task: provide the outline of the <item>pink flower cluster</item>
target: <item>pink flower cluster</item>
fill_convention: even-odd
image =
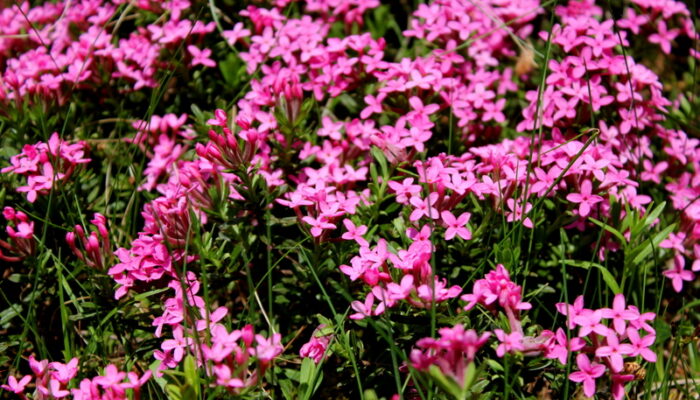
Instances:
[[[87,236],[85,230],[81,225],[76,225],[73,232],[66,233],[66,241],[74,254],[88,266],[102,270],[108,265],[112,258],[113,251],[111,247],[107,225],[107,218],[96,212],[91,222],[98,231],[93,231]],[[79,249],[77,243],[81,244],[83,251]],[[75,241],[79,238],[79,242]]]
[[[216,384],[228,388],[233,394],[257,385],[274,358],[283,352],[280,333],[275,333],[269,338],[255,333],[252,325],[248,325],[242,329],[229,332],[227,328],[219,322],[226,317],[228,310],[224,307],[220,307],[210,313],[202,297],[195,295],[199,292],[201,284],[195,279],[195,274],[190,271],[187,275],[187,284],[184,288],[178,280],[171,280],[169,286],[176,294],[165,301],[163,315],[154,319],[153,325],[157,327],[155,333],[156,337],[161,337],[163,326],[169,326],[172,330],[172,339],[167,339],[162,342],[161,349],[155,352],[154,357],[161,362],[159,370],[177,367],[188,353],[195,354],[198,366],[203,366],[208,373],[216,378]],[[200,317],[189,325],[183,326],[184,320],[190,318],[189,307]]]
[[[567,328],[572,331],[578,327],[577,336],[569,338],[564,330],[560,328],[557,332],[544,331],[541,336],[548,339],[545,345],[545,357],[558,360],[563,364],[567,364],[569,358],[576,354],[576,363],[579,370],[570,374],[569,379],[583,384],[584,394],[589,397],[594,396],[597,379],[608,373],[611,381],[611,390],[613,397],[617,400],[623,399],[625,395],[624,385],[635,377],[624,372],[625,359],[640,357],[649,362],[656,362],[657,356],[650,348],[654,343],[656,336],[655,331],[649,323],[655,319],[655,313],[641,313],[637,307],[626,304],[624,295],[619,294],[614,297],[613,308],[603,308],[595,310],[584,308],[582,296],[577,297],[573,304],[557,303],[557,310],[567,316]]]
[[[11,207],[5,207],[3,210],[3,216],[9,222],[6,227],[6,231],[9,237],[9,241],[0,240],[0,260],[11,262],[16,262],[34,254],[35,249],[34,230],[34,222],[29,220],[29,218],[23,211],[17,211]],[[3,249],[9,253],[10,254],[3,253]]]
[[[325,324],[320,324],[314,331],[310,340],[301,347],[299,353],[301,357],[313,359],[317,364],[328,357],[328,346],[334,338],[334,334],[326,332],[324,333]]]
[[[408,249],[400,249],[395,253],[387,252],[387,242],[381,238],[373,249],[368,246],[361,246],[359,255],[352,258],[351,265],[341,265],[339,269],[353,281],[360,278],[372,288],[367,295],[364,302],[354,301],[351,305],[356,312],[349,317],[353,319],[362,319],[366,317],[380,315],[388,308],[393,307],[403,300],[415,307],[424,308],[430,308],[436,303],[445,301],[459,295],[462,289],[456,285],[448,287],[446,279],[441,279],[434,271],[431,265],[431,256],[435,246],[430,242],[431,228],[425,224],[420,231],[410,227],[406,233],[412,242]],[[375,299],[379,303],[374,307]]]
[[[502,214],[506,222],[534,229],[549,217],[537,205],[543,197],[572,217],[566,228],[581,231],[593,226],[589,219],[610,220],[614,203],[644,216],[651,199],[646,190],[651,184],[664,186],[681,218],[678,230],[659,245],[673,255],[672,267],[663,273],[677,292],[700,271],[700,185],[698,140],[665,125],[667,108],[673,105],[656,73],[622,52],[641,33],[668,54],[676,37],[696,37],[688,9],[680,2],[635,0],[620,20],[603,19],[603,10],[588,0],[572,1],[556,7],[557,24],[539,37],[554,44],[544,91],[529,90],[517,131],[543,134],[500,141],[501,130],[519,102],[512,95],[529,74],[504,65],[533,50],[525,39],[533,33],[532,21],[544,11],[537,0],[471,2],[440,0],[418,6],[404,35],[435,49],[427,55],[388,62],[385,41],[362,31],[364,12],[379,5],[378,0],[318,0],[304,2],[302,17],[290,18],[282,9],[291,1],[277,0],[269,10],[251,4],[239,15],[245,19],[222,33],[229,46],[239,47],[249,75],[259,71],[232,111],[215,110],[207,140],[187,151],[196,138],[184,115],[165,114],[134,122],[135,137],[129,140],[150,158],[139,189],[158,192],[142,209],[144,225],[135,240],[114,252],[120,261],[112,266],[106,219],[97,213],[91,222],[97,229],[89,234],[79,225],[65,237],[73,253],[91,267],[105,269],[118,285],[115,299],[156,287],[168,288],[161,314],[153,318],[154,336],[164,338],[155,356],[163,369],[177,367],[189,352],[216,382],[235,394],[260,383],[266,369],[282,351],[281,334],[256,335],[251,325],[231,332],[221,323],[229,311],[222,306],[212,310],[199,295],[202,283],[195,272],[181,268],[198,260],[186,251],[194,226],[204,225],[213,206],[212,192],[226,193],[232,202],[241,201],[253,180],[263,178],[268,188],[287,191],[270,206],[287,207],[316,245],[345,239],[360,249],[339,272],[362,285],[364,299],[351,302],[353,320],[376,316],[399,304],[425,309],[461,295],[462,289],[440,276],[430,261],[443,242],[473,240],[471,199]],[[113,30],[112,17],[123,0],[93,0],[74,3],[64,1],[30,8],[29,1],[0,11],[0,102],[17,102],[36,94],[64,102],[72,89],[98,87],[105,76],[125,80],[133,90],[157,86],[157,71],[174,67],[165,61],[181,46],[190,67],[215,67],[211,49],[199,47],[196,41],[214,30],[214,24],[188,19],[189,0],[129,2],[135,6],[164,16],[127,34]],[[556,305],[578,336],[569,338],[563,329],[543,332],[538,339],[524,336],[519,313],[531,307],[502,264],[473,285],[472,293],[461,296],[468,310],[479,304],[492,311],[502,309],[508,317],[510,332],[499,329],[479,335],[461,325],[440,329],[440,338],[422,338],[410,357],[415,368],[423,371],[433,365],[463,384],[464,371],[493,332],[498,341],[496,356],[517,352],[540,354],[565,364],[575,353],[578,370],[568,378],[582,383],[586,396],[595,393],[596,380],[609,373],[615,399],[624,395],[624,360],[638,356],[653,363],[651,313],[642,313],[618,294],[611,309],[585,310],[581,296],[571,305]],[[84,141],[69,145],[55,134],[45,143],[25,146],[2,171],[25,176],[28,184],[17,189],[31,202],[51,191],[57,182],[67,182],[81,164],[89,162]],[[32,361],[40,396],[93,396],[118,397],[133,388],[135,396],[148,373],[139,378],[108,365],[105,376],[82,382],[79,389],[66,389],[76,373],[77,360],[67,365]],[[377,201],[369,183],[396,203],[407,227],[396,233],[405,245],[398,245],[360,220],[361,210]],[[33,224],[24,213],[5,207],[9,242],[0,241],[0,258],[14,262],[34,253]],[[455,118],[453,141],[470,146],[461,154],[436,154],[447,116]],[[312,140],[300,134],[307,99],[325,105]],[[397,178],[370,180],[374,146],[381,150]],[[327,352],[331,335],[315,336],[299,352],[319,363]],[[604,231],[597,255],[600,260],[625,245],[620,237]],[[334,112],[332,102],[345,95],[358,103],[347,112]],[[21,395],[31,378],[11,379],[5,387]],[[349,34],[337,38],[333,30],[342,20]],[[244,209],[237,218],[255,217]]]
[[[512,331],[519,331],[522,335],[522,331],[519,319],[519,312],[522,310],[529,310],[532,304],[521,301],[522,288],[511,281],[509,273],[502,264],[498,264],[495,269],[486,274],[484,278],[476,281],[473,287],[472,293],[461,296],[461,300],[468,302],[464,308],[465,312],[471,309],[478,303],[489,309],[494,310],[496,302],[505,312],[508,317]]]
[[[138,120],[131,124],[137,132],[134,138],[125,139],[127,142],[136,144],[150,159],[143,174],[147,180],[139,186],[139,190],[154,190],[160,178],[167,175],[181,157],[187,150],[187,144],[177,143],[181,140],[192,140],[197,136],[191,128],[185,125],[187,118],[186,113],[179,116],[171,113],[162,116],[152,115],[149,121]]]
[[[121,25],[118,20],[119,6],[125,0],[90,0],[86,1],[62,1],[31,7],[29,1],[18,2],[0,11],[0,102],[13,101],[20,105],[26,97],[37,95],[49,100],[65,103],[75,89],[96,89],[105,84],[104,77],[122,79],[131,84],[134,90],[158,86],[157,74],[160,70],[172,68],[168,60],[183,40],[192,43],[194,38],[212,32],[215,27],[214,22],[204,23],[187,19],[184,11],[191,7],[188,0],[171,0],[162,2],[148,1],[137,1],[138,8],[164,14],[156,22],[141,26],[126,37],[119,38],[121,33],[113,29]],[[207,48],[196,54],[197,47],[190,45],[191,63],[213,66],[211,60],[204,62]]]
[[[474,361],[476,353],[487,341],[491,334],[487,332],[480,335],[472,329],[465,330],[463,325],[458,324],[451,328],[446,327],[439,330],[440,338],[434,338],[427,337],[418,340],[416,344],[418,348],[411,351],[410,356],[412,366],[420,371],[427,371],[431,365],[437,366],[443,374],[455,380],[460,386],[464,386],[465,373],[468,366]]]
[[[10,158],[11,166],[3,168],[0,172],[5,173],[10,172],[27,178],[27,185],[18,187],[17,191],[21,193],[27,193],[27,200],[32,203],[36,200],[38,195],[46,195],[52,190],[57,182],[64,182],[68,181],[79,165],[90,162],[90,158],[85,158],[85,153],[87,149],[87,145],[83,140],[71,145],[59,137],[58,133],[53,133],[47,143],[39,142],[33,145],[28,144],[24,146],[21,153]]]
[[[511,328],[511,334],[499,329],[493,330],[499,342],[495,355],[502,357],[507,353],[520,352],[531,355],[542,354],[545,358],[556,359],[565,366],[575,355],[578,370],[570,374],[569,380],[582,383],[585,395],[591,397],[595,394],[596,380],[607,373],[611,381],[611,392],[616,400],[624,399],[626,383],[634,379],[633,375],[625,373],[624,366],[625,360],[640,357],[648,362],[656,362],[657,356],[650,348],[654,343],[656,334],[650,323],[655,317],[654,313],[641,313],[636,306],[626,305],[624,294],[615,295],[613,307],[595,310],[584,308],[583,295],[576,298],[573,305],[557,302],[556,307],[559,312],[567,316],[567,330],[578,329],[576,337],[569,337],[564,329],[560,328],[555,332],[544,330],[538,338],[524,337],[517,310],[529,309],[531,305],[520,301],[521,288],[510,281],[507,271],[500,265],[474,284],[474,292],[461,297],[470,303],[464,309],[470,309],[477,303],[491,309],[496,303],[506,311]],[[487,332],[479,337],[473,330],[465,331],[462,325],[457,324],[452,328],[441,328],[439,339],[423,338],[416,345],[424,350],[414,349],[411,354],[411,362],[416,369],[424,371],[431,365],[437,365],[443,373],[463,384],[464,370],[469,363],[473,362],[476,351],[484,345],[491,333]]]
[[[78,383],[72,382],[78,373],[78,358],[71,359],[68,363],[52,362],[45,360],[36,360],[33,355],[29,357],[29,365],[34,375],[26,375],[18,380],[13,376],[9,376],[8,383],[0,386],[4,389],[17,395],[22,399],[27,399],[26,387],[33,383],[35,390],[30,398],[38,400],[47,399],[57,399],[70,397],[76,400],[115,400],[140,399],[140,387],[150,378],[151,372],[147,371],[140,376],[134,372],[121,372],[112,364],[107,365],[103,375],[96,376],[91,379],[85,378]],[[68,386],[75,386],[70,390]]]
[[[483,279],[477,280],[474,284],[472,293],[461,296],[461,300],[468,302],[463,308],[466,312],[478,304],[482,305],[492,312],[497,313],[496,305],[503,309],[509,321],[510,334],[501,329],[495,329],[493,332],[500,343],[496,350],[496,356],[503,357],[507,353],[523,352],[527,354],[538,354],[543,350],[542,343],[535,338],[525,336],[520,318],[520,310],[530,310],[532,304],[521,301],[522,288],[511,281],[509,273],[502,264],[498,264],[495,269],[487,273]]]

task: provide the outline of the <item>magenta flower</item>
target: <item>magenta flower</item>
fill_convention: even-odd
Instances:
[[[658,356],[649,347],[655,343],[656,336],[652,334],[649,334],[641,338],[638,330],[633,328],[628,328],[626,333],[631,344],[632,350],[629,354],[631,356],[640,356],[648,362],[656,362]]]
[[[695,278],[694,272],[684,269],[685,264],[685,260],[683,256],[677,253],[673,261],[673,266],[671,269],[663,271],[662,274],[668,278],[672,280],[672,286],[676,292],[680,292],[683,287],[683,281],[693,281]]]
[[[614,332],[610,331],[606,337],[606,346],[601,346],[597,348],[595,354],[599,357],[608,357],[613,371],[616,372],[620,372],[623,367],[623,356],[631,354],[634,350],[632,346],[628,344],[620,344],[617,334]]]
[[[572,193],[568,194],[566,198],[570,201],[574,203],[579,203],[579,216],[586,218],[590,213],[591,207],[600,202],[604,199],[600,196],[592,194],[592,185],[590,181],[586,179],[582,182],[581,187],[581,193]]]
[[[580,371],[573,372],[569,376],[569,380],[576,382],[583,383],[584,393],[587,397],[592,397],[595,393],[596,386],[595,379],[602,376],[606,370],[605,366],[597,363],[591,363],[587,356],[584,354],[579,354],[576,359],[577,361],[577,365]]]
[[[369,118],[372,114],[377,113],[382,114],[382,101],[386,98],[387,94],[385,93],[379,93],[376,97],[371,95],[364,96],[364,100],[367,105],[360,113],[360,118],[365,119]]]
[[[516,331],[506,334],[502,329],[496,329],[494,332],[499,341],[501,342],[497,348],[496,353],[498,357],[503,357],[507,353],[511,353],[515,351],[521,351],[525,349],[522,342],[523,338],[523,333]]]
[[[624,294],[617,294],[614,299],[613,304],[613,308],[605,308],[601,309],[603,318],[608,318],[613,320],[613,325],[616,332],[621,335],[625,332],[626,325],[625,321],[629,321],[638,318],[639,313],[626,307],[625,302]]]
[[[324,229],[335,229],[336,227],[335,225],[327,221],[327,218],[322,215],[317,218],[314,218],[310,216],[306,216],[301,219],[312,227],[310,231],[313,237],[318,237],[322,235]]]
[[[465,240],[471,240],[471,233],[465,226],[468,222],[470,218],[471,214],[468,212],[462,213],[457,219],[450,211],[446,210],[441,213],[442,221],[447,225],[447,229],[445,233],[445,239],[450,240],[457,236],[458,236]]]
[[[577,316],[583,312],[584,308],[584,301],[583,296],[579,296],[573,301],[575,302],[571,305],[564,303],[557,303],[556,307],[559,312],[567,317],[567,324],[569,329],[573,329],[577,324],[573,321]]]
[[[369,246],[368,240],[364,239],[362,235],[366,234],[368,230],[367,226],[363,225],[356,227],[351,220],[346,218],[342,221],[347,230],[341,237],[346,240],[354,240],[361,246]]]
[[[322,334],[325,324],[320,324],[314,331],[310,340],[302,346],[299,353],[301,357],[305,357],[312,358],[317,364],[327,356],[327,348],[334,336],[332,333],[323,335]]]
[[[18,381],[12,374],[8,378],[8,383],[0,386],[2,388],[18,395],[22,395],[24,391],[27,384],[31,381],[32,377],[31,375],[27,375],[23,377]]]
[[[605,325],[601,324],[602,314],[602,310],[593,310],[585,309],[572,320],[580,327],[579,332],[579,336],[582,337],[586,336],[592,332],[594,332],[600,335],[607,335],[609,330]]]
[[[674,29],[668,30],[666,23],[662,18],[657,23],[658,32],[653,34],[649,35],[648,40],[650,43],[654,43],[659,44],[662,50],[665,54],[670,54],[671,50],[671,42],[677,37],[679,33],[679,29]]]
[[[212,53],[211,49],[205,49],[201,50],[197,47],[192,45],[188,45],[187,48],[188,52],[192,55],[191,66],[194,67],[200,65],[207,67],[216,67],[216,62],[209,58]]]

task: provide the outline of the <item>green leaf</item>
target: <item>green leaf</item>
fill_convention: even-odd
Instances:
[[[285,379],[280,381],[279,382],[280,388],[285,399],[288,400],[297,400],[297,395],[296,384],[289,379]]]
[[[491,359],[487,359],[486,362],[491,369],[496,372],[503,372],[504,370],[502,365],[496,361]]]
[[[651,226],[654,221],[658,218],[665,208],[666,202],[663,202],[657,206],[650,212],[645,216],[644,223],[645,227],[647,227]]]
[[[183,398],[182,391],[181,393],[181,388],[177,385],[172,384],[168,384],[165,388],[167,395],[169,400],[182,400]]]
[[[199,397],[200,387],[200,380],[199,373],[197,368],[195,359],[193,355],[190,354],[185,357],[184,363],[184,370],[186,383],[194,390],[195,394]]]
[[[374,158],[379,164],[381,169],[382,175],[385,181],[389,179],[389,173],[387,161],[386,157],[382,150],[376,146],[372,146],[371,153]]]
[[[469,390],[478,377],[480,371],[476,367],[475,362],[471,361],[465,370],[464,375],[464,384],[463,391]]]
[[[233,53],[230,53],[225,60],[219,62],[219,68],[226,83],[232,86],[236,86],[240,81],[240,77],[245,75],[244,74],[245,65],[242,60]]]
[[[300,382],[299,391],[302,394],[301,399],[310,399],[319,387],[322,381],[320,370],[312,358],[303,358],[299,382]]]
[[[622,290],[609,270],[603,265],[592,262],[571,260],[564,260],[563,262],[564,264],[586,269],[593,267],[597,268],[600,272],[603,279],[611,290],[616,294],[622,293]]]
[[[675,228],[675,224],[672,224],[660,232],[655,235],[651,240],[647,240],[633,250],[630,254],[635,255],[632,261],[632,265],[639,265],[645,258],[649,256],[655,247],[656,249],[662,240],[663,241]]]
[[[431,365],[429,368],[429,375],[438,386],[447,393],[457,399],[461,398],[462,389],[456,381],[450,377],[443,374],[439,367],[435,365]]]
[[[613,227],[603,222],[589,216],[589,220],[600,227],[604,229],[615,236],[622,243],[627,243],[627,240],[622,233]]]

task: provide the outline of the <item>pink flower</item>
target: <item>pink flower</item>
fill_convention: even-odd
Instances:
[[[570,353],[581,350],[585,346],[585,342],[583,339],[576,337],[568,339],[565,331],[560,327],[555,334],[549,330],[550,340],[546,346],[545,357],[551,359],[558,359],[561,364],[566,365]]]
[[[173,339],[169,339],[162,342],[161,348],[167,352],[173,351],[173,358],[176,362],[180,362],[183,358],[188,347],[195,343],[191,337],[185,337],[184,330],[181,326],[177,326],[173,331]]]
[[[604,199],[600,196],[592,194],[592,185],[590,181],[586,179],[582,182],[581,187],[581,193],[572,193],[568,194],[566,198],[570,201],[574,203],[579,203],[579,213],[581,217],[585,217],[589,215],[592,206],[600,202]]]
[[[117,367],[113,364],[109,364],[105,369],[104,375],[93,378],[93,383],[101,386],[107,390],[120,394],[124,394],[124,388],[122,388],[122,382],[127,375],[125,372],[119,371]]]
[[[194,67],[200,65],[207,67],[216,67],[216,62],[209,58],[212,53],[211,49],[205,49],[201,50],[197,47],[192,45],[188,45],[187,48],[188,52],[192,55],[191,66]]]
[[[673,266],[671,269],[663,271],[663,275],[672,280],[672,286],[676,292],[680,292],[683,287],[683,281],[693,281],[695,277],[694,272],[684,269],[685,264],[685,260],[683,256],[677,253],[673,261]]]
[[[502,329],[496,329],[494,332],[499,341],[501,342],[497,348],[496,353],[498,357],[503,357],[507,353],[511,353],[515,351],[521,351],[525,349],[522,343],[523,335],[521,332],[516,331],[506,334]]]
[[[565,303],[557,303],[556,306],[557,310],[562,314],[567,316],[567,322],[569,329],[573,329],[576,325],[574,318],[584,311],[584,301],[583,296],[578,296],[574,301],[573,306]]]
[[[686,254],[686,249],[684,245],[684,242],[686,238],[686,234],[683,232],[679,232],[678,234],[671,232],[668,237],[659,243],[660,248],[672,249],[676,252],[680,254]]]
[[[57,362],[53,362],[49,364],[49,368],[53,369],[51,376],[63,384],[67,384],[78,372],[77,366],[79,359],[74,357],[66,364],[61,363]]]
[[[656,353],[652,351],[649,347],[655,343],[656,336],[652,334],[649,334],[641,338],[637,329],[632,328],[628,328],[626,333],[631,344],[632,350],[629,355],[634,357],[636,356],[640,356],[648,362],[656,362],[657,358]]]
[[[668,30],[666,23],[663,19],[658,21],[657,26],[658,32],[653,34],[649,35],[648,40],[650,43],[654,43],[659,44],[662,50],[666,54],[670,54],[671,50],[671,42],[679,33],[679,29],[674,29]]]
[[[575,382],[583,382],[584,394],[588,397],[592,397],[595,393],[596,386],[595,379],[602,376],[606,370],[605,366],[597,363],[591,363],[585,354],[579,354],[577,357],[577,364],[580,371],[574,372],[570,374],[569,379]]]
[[[0,386],[0,387],[13,393],[21,395],[24,391],[27,384],[31,381],[32,377],[31,375],[27,375],[22,378],[18,381],[14,376],[10,375],[8,379],[8,383]]]
[[[463,213],[457,218],[449,211],[446,210],[441,213],[442,221],[447,225],[447,229],[445,235],[445,239],[449,240],[453,239],[456,235],[460,237],[465,240],[471,240],[471,233],[465,226],[470,218],[471,214],[467,212]]]
[[[418,221],[421,217],[425,216],[434,219],[438,219],[440,215],[439,211],[434,207],[439,197],[438,193],[430,193],[427,199],[423,199],[417,195],[410,198],[410,203],[414,208],[409,218],[409,220],[413,222]]]
[[[327,356],[327,349],[334,335],[331,333],[322,334],[326,324],[320,324],[314,331],[310,340],[300,348],[300,357],[305,357],[312,358],[316,364],[318,363]]]
[[[368,230],[367,226],[363,225],[356,227],[351,220],[346,218],[342,221],[347,230],[341,237],[346,240],[354,240],[361,246],[368,246],[369,244],[366,239],[364,239],[362,235],[366,234]]]
[[[254,354],[263,365],[267,365],[284,350],[284,348],[281,343],[281,334],[275,332],[269,339],[259,334],[255,335],[255,339],[256,345]]]
[[[634,375],[611,374],[612,385],[611,388],[611,392],[614,400],[623,400],[625,397],[625,392],[624,387],[627,382],[634,380]]]
[[[315,218],[308,216],[303,217],[302,220],[311,226],[311,233],[313,237],[318,237],[322,234],[324,229],[335,229],[336,227],[335,225],[327,221],[327,218],[322,215],[317,218]]]
[[[365,119],[369,118],[372,114],[377,113],[382,113],[382,101],[387,97],[386,93],[379,93],[376,97],[371,95],[364,96],[364,100],[367,105],[360,113],[360,118]]]
[[[579,336],[582,337],[586,336],[592,332],[594,332],[600,335],[607,335],[609,330],[606,326],[600,323],[602,316],[602,310],[593,310],[585,309],[572,320],[580,327],[579,332]]]
[[[385,307],[384,303],[380,302],[378,306],[374,309],[374,302],[375,298],[372,293],[368,293],[364,303],[357,301],[353,301],[351,304],[352,309],[356,311],[356,313],[349,316],[349,318],[357,320],[367,318],[365,317],[381,315],[384,311]]]
[[[50,394],[55,398],[62,398],[70,395],[70,392],[61,387],[65,385],[61,383],[61,382],[55,379],[51,379],[49,382]]]
[[[621,335],[625,332],[626,325],[626,321],[636,319],[639,315],[639,313],[626,308],[624,294],[617,294],[614,299],[613,304],[613,308],[605,308],[601,309],[603,318],[608,318],[613,320],[613,325],[617,333]]]
[[[610,331],[606,337],[606,346],[601,346],[597,348],[595,354],[599,357],[608,357],[613,371],[616,372],[620,372],[623,367],[623,356],[631,354],[634,350],[632,346],[628,344],[620,344],[617,334],[614,332]]]
[[[530,212],[533,206],[528,202],[526,202],[524,207],[520,204],[515,202],[517,201],[511,197],[506,200],[506,204],[510,211],[505,213],[506,217],[506,221],[511,222],[518,221],[522,221],[523,226],[532,229],[534,226],[532,220],[528,217],[523,218],[526,214]]]
[[[239,22],[234,25],[233,29],[229,30],[224,30],[221,35],[226,39],[227,43],[232,46],[237,42],[243,38],[250,36],[251,32],[247,29],[245,29],[243,22]]]
[[[473,361],[477,352],[487,341],[490,336],[488,331],[479,336],[475,330],[465,330],[463,325],[458,324],[451,328],[447,327],[439,329],[440,337],[436,339],[431,337],[422,338],[416,342],[417,349],[413,349],[410,354],[411,363],[413,367],[421,371],[426,371],[433,365],[438,367],[444,375],[449,376],[461,385],[464,384],[465,373],[466,369]]]

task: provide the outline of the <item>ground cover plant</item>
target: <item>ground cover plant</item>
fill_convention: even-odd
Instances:
[[[699,397],[700,143],[697,63],[700,58],[695,3],[670,0],[550,1],[528,0],[342,1],[116,0],[10,1],[0,1],[0,192],[5,230],[0,235],[0,397],[30,399],[210,399],[221,398],[474,399],[690,399]]]

